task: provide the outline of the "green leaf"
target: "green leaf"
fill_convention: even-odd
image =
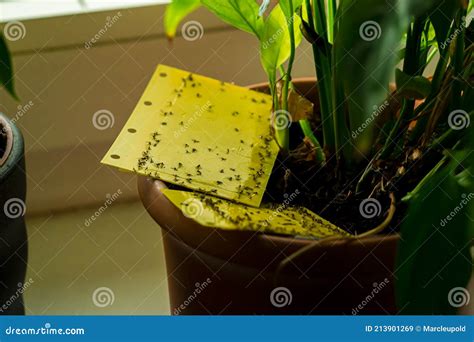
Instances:
[[[397,68],[396,71],[396,77],[397,93],[402,96],[406,98],[413,99],[422,99],[426,98],[429,94],[431,90],[431,82],[426,78],[422,76],[411,76],[405,73],[401,70]]]
[[[174,38],[176,34],[177,28],[182,20],[189,14],[197,9],[200,5],[200,0],[174,0],[167,6],[165,14],[164,21],[165,32],[168,38],[170,39]]]
[[[470,254],[470,247],[471,231],[473,223],[469,217],[474,217],[474,194],[472,187],[468,189],[462,187],[456,179],[454,172],[456,164],[452,164],[432,176],[410,202],[407,216],[401,227],[401,236],[398,253],[396,271],[396,289],[397,305],[402,314],[455,314],[457,309],[453,304],[454,300],[452,290],[458,288],[465,288],[470,278],[473,265]]]
[[[277,4],[266,19],[262,37],[260,41],[261,60],[262,64],[270,79],[274,78],[277,68],[285,62],[290,57],[290,39],[288,27],[288,21],[284,13],[279,5]],[[300,24],[300,18],[294,14],[292,18],[295,29],[295,45],[298,46],[302,37],[301,32],[298,28]]]
[[[446,43],[451,25],[454,19],[457,10],[462,8],[466,0],[411,0],[408,4],[410,13],[418,17],[425,16],[429,16],[436,32],[436,37],[439,45]],[[472,0],[469,5],[472,6]]]
[[[436,33],[436,38],[440,47],[446,44],[447,42],[449,31],[453,22],[455,15],[458,10],[462,8],[462,0],[437,0],[433,8],[429,12],[429,16],[433,26]]]
[[[289,0],[283,0],[278,2],[287,20],[291,20],[291,19],[293,15],[302,4],[303,0],[291,0],[293,5],[293,11],[291,11],[289,4]]]
[[[0,84],[4,86],[5,88],[14,99],[18,100],[14,87],[13,67],[9,51],[3,36],[4,35],[0,34]]]
[[[396,61],[404,26],[408,17],[405,1],[389,0],[384,1],[372,0],[344,0],[339,7],[336,20],[338,28],[334,43],[334,65],[338,65],[338,70],[335,83],[343,86],[345,98],[348,103],[350,130],[354,131],[370,120],[375,108],[381,104],[389,93],[389,84]],[[354,141],[358,155],[353,157],[357,160],[369,153],[373,145],[373,124],[367,127]],[[336,103],[336,108],[342,105],[342,103]],[[345,155],[346,159],[352,159],[351,156]]]
[[[222,20],[231,25],[242,30],[253,34],[259,38],[261,37],[263,28],[263,18],[258,15],[259,11],[259,6],[255,0],[201,0],[201,3],[208,9]]]

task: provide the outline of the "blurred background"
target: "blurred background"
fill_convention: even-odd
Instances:
[[[28,181],[27,218],[30,249],[27,280],[32,284],[25,290],[26,314],[170,314],[160,229],[148,215],[139,200],[136,188],[136,177],[101,165],[100,161],[132,111],[157,65],[161,63],[242,85],[266,81],[259,60],[257,41],[247,34],[228,27],[204,10],[195,13],[183,22],[196,21],[203,29],[193,39],[179,37],[170,45],[163,32],[163,15],[167,1],[159,0],[49,0],[27,0],[23,1],[0,1],[0,29],[10,32],[7,42],[12,54],[19,102],[14,101],[5,91],[0,92],[0,109],[16,122],[24,134]],[[294,77],[314,75],[311,46],[304,42],[299,47],[294,73]],[[95,113],[106,114],[108,121],[102,125],[96,125],[93,119]],[[100,290],[108,297],[105,305],[92,299]]]

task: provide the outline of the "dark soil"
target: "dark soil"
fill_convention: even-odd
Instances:
[[[264,201],[281,203],[293,193],[297,193],[297,196],[290,196],[295,199],[290,205],[306,207],[326,219],[349,232],[359,234],[374,228],[384,221],[391,201],[388,194],[393,193],[396,199],[396,210],[394,218],[385,231],[389,233],[399,230],[400,223],[405,215],[408,206],[400,200],[408,193],[413,190],[418,183],[434,165],[439,158],[439,154],[435,151],[424,153],[414,148],[407,147],[397,158],[387,161],[374,163],[373,171],[369,172],[357,194],[356,186],[369,162],[365,162],[350,174],[340,174],[338,165],[334,158],[328,161],[326,165],[321,167],[312,158],[312,146],[308,143],[302,143],[294,147],[289,155],[280,153],[276,162],[266,190]],[[380,204],[380,213],[372,218],[367,218],[362,215],[359,207],[362,201],[370,197],[377,200]],[[296,141],[301,142],[304,138],[297,125],[292,125],[290,135]]]

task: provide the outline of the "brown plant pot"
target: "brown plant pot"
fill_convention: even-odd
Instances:
[[[184,216],[161,192],[166,186],[163,182],[139,176],[138,189],[143,203],[149,213],[162,229],[172,314],[396,314],[393,274],[398,235],[372,237],[356,240],[339,240],[325,241],[291,262],[277,275],[277,270],[281,262],[293,253],[315,242],[310,240],[244,231],[226,231],[203,226]],[[295,82],[299,91],[317,103],[317,98],[314,79],[304,79]],[[265,83],[251,87],[258,90],[265,90]]]
[[[20,315],[24,314],[23,292],[28,258],[27,232],[24,219],[26,191],[26,181],[23,137],[17,126],[2,113],[0,113],[0,129],[5,132],[6,139],[0,140],[0,241],[0,315]]]

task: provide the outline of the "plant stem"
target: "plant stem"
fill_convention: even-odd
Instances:
[[[462,78],[463,74],[464,54],[465,44],[464,40],[465,36],[465,29],[462,29],[460,33],[456,38],[455,44],[455,50],[453,60],[454,72],[454,76],[452,88],[452,107],[449,109],[458,109],[461,103],[463,88],[463,80]],[[461,27],[463,24],[463,19],[466,15],[466,10],[462,10],[457,13],[455,23],[456,27]]]
[[[282,100],[284,109],[288,111],[288,94],[289,86],[291,82],[291,74],[295,56],[295,44],[294,21],[290,20],[288,23],[289,36],[290,40],[290,54],[287,67],[286,74],[284,79],[283,96]],[[294,16],[293,0],[288,0],[289,2],[290,11],[292,14],[292,20]]]
[[[338,164],[342,164],[343,162],[350,163],[352,159],[353,149],[353,145],[349,143],[350,137],[346,123],[345,116],[345,106],[344,108],[345,98],[343,85],[337,82],[338,77],[336,68],[333,68],[333,99],[332,97],[334,111],[333,114],[333,120],[335,143],[335,152]]]
[[[439,92],[448,63],[449,46],[444,49],[439,49],[440,56],[439,60],[437,64],[435,72],[433,76],[431,90],[423,105],[419,106],[421,111],[427,104],[432,102],[432,100],[436,98]],[[427,115],[418,120],[416,125],[409,138],[409,141],[412,143],[416,142],[421,136],[424,132],[429,120],[429,116]],[[452,27],[448,34],[449,37],[452,33]]]
[[[316,148],[316,159],[320,164],[324,164],[326,162],[326,158],[323,150],[319,142],[315,136],[313,132],[310,124],[308,120],[304,119],[306,120],[300,120],[299,123],[302,130],[305,135],[313,144]]]
[[[365,179],[369,174],[372,169],[372,165],[374,161],[378,159],[378,155],[375,155],[370,161],[367,165],[363,173],[359,179],[356,186],[355,193],[358,194],[359,194],[361,190],[360,189],[362,186],[365,180]]]
[[[269,82],[272,98],[273,105],[272,112],[272,122],[274,130],[275,136],[276,141],[280,148],[285,148],[283,144],[284,142],[284,133],[280,128],[277,123],[277,116],[280,111],[280,102],[278,97],[278,93],[276,83],[276,75],[269,76]]]
[[[288,27],[290,42],[290,54],[285,75],[284,76],[284,82],[282,90],[282,107],[281,107],[284,112],[278,113],[278,115],[286,115],[289,113],[288,109],[288,99],[289,89],[291,81],[291,74],[295,56],[295,44],[294,21],[293,19],[294,15],[293,0],[288,0],[289,4],[290,13],[292,14],[292,20],[288,20]],[[289,127],[280,130],[280,142],[282,147],[287,150],[289,149]],[[285,118],[290,120],[291,118]]]
[[[402,123],[406,120],[413,116],[415,100],[409,100],[405,99],[403,102],[401,111],[394,126],[390,132],[380,153],[380,158],[383,159],[387,158],[392,152],[396,144],[396,136],[397,136]]]
[[[429,171],[427,175],[418,183],[414,189],[405,196],[402,199],[403,203],[409,200],[416,195],[429,180],[445,163],[447,160],[447,156],[444,156],[433,168],[433,169]]]
[[[420,55],[421,51],[420,46],[421,38],[426,22],[426,17],[422,17],[415,19],[413,26],[409,25],[406,44],[406,51],[403,68],[403,72],[411,76],[415,76],[421,74],[423,70],[420,66]],[[394,126],[390,132],[381,151],[380,156],[383,159],[389,156],[392,152],[395,145],[396,136],[398,135],[401,125],[404,121],[412,118],[414,113],[415,100],[411,99],[404,99],[401,112]]]
[[[432,48],[432,49],[428,54],[426,62],[426,65],[428,65],[432,60],[435,56],[438,51],[438,49],[434,48]]]
[[[351,137],[346,122],[345,102],[346,100],[342,79],[338,73],[338,69],[335,64],[336,62],[336,50],[334,47],[331,53],[332,62],[331,73],[331,89],[332,91],[331,96],[332,110],[333,126],[335,146],[335,152],[338,165],[339,167],[345,163],[349,167],[352,160],[354,146],[350,143]],[[334,37],[337,38],[337,21],[334,27]],[[334,42],[335,46],[338,42]]]
[[[451,143],[456,140],[453,139],[459,139],[460,137],[464,132],[450,128],[441,135],[431,142],[431,143],[428,148],[430,149],[434,149],[438,147],[440,147],[444,149],[449,148]],[[469,113],[469,116],[470,120],[474,120],[474,111]]]
[[[305,119],[303,119],[298,121],[302,130],[305,136],[306,137],[310,140],[317,149],[316,153],[316,157],[317,161],[323,164],[325,163],[326,159],[324,152],[317,138],[313,133],[311,125],[309,121]],[[294,91],[295,91],[294,85],[291,81],[288,88]],[[283,66],[280,66],[280,73],[283,74],[285,73]]]
[[[330,151],[335,150],[334,134],[334,130],[331,105],[332,101],[331,89],[330,85],[331,79],[331,70],[328,57],[321,52],[316,44],[312,44],[317,80],[318,96],[320,105],[321,121],[322,125],[324,149]],[[325,36],[325,29],[320,20],[317,20],[313,15],[313,9],[310,0],[306,0],[305,3],[308,16],[308,20],[311,30]],[[330,48],[326,46],[325,49]],[[318,24],[318,30],[316,27]]]
[[[336,0],[329,0],[327,1],[328,15],[328,21],[327,25],[328,35],[328,40],[331,44],[334,40],[334,24],[336,12],[337,7]]]

